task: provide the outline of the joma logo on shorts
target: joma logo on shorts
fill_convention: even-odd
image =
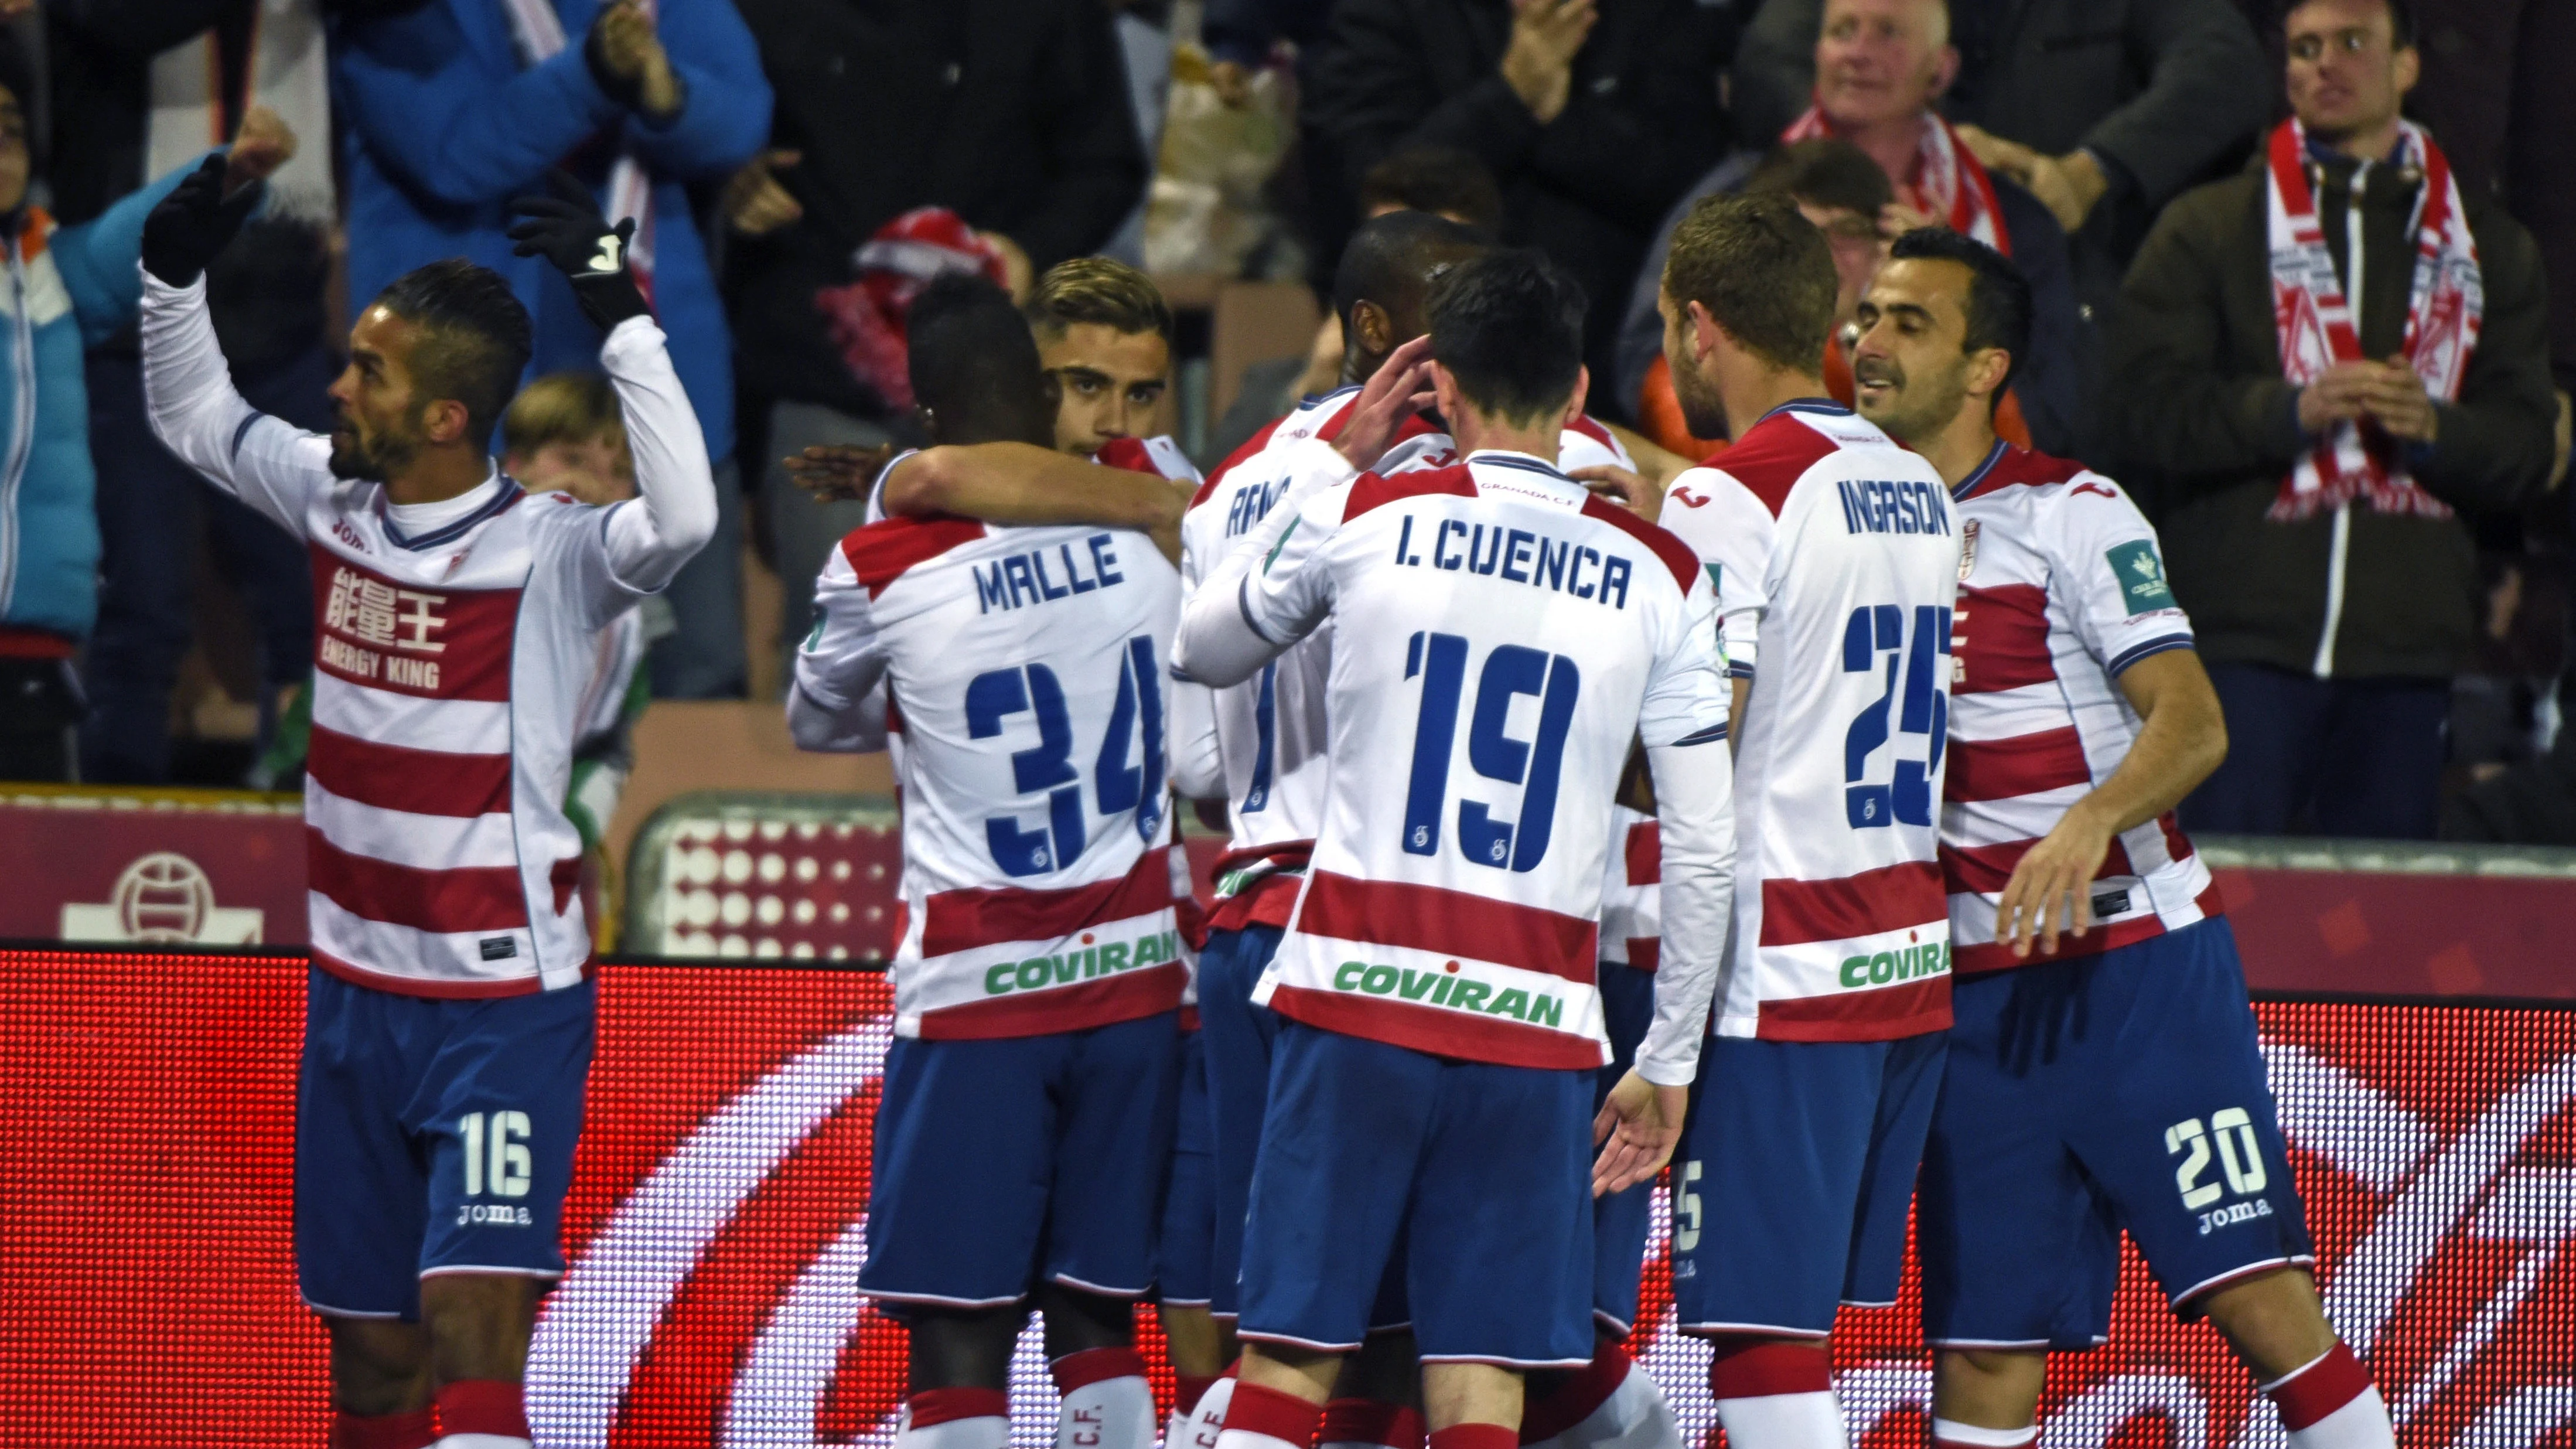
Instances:
[[[1093,979],[1176,960],[1177,936],[1172,930],[1149,934],[1129,942],[1115,942],[1018,962],[1000,962],[986,969],[984,984],[988,997]]]
[[[531,1210],[524,1206],[466,1203],[457,1206],[456,1226],[480,1226],[525,1227],[533,1226],[534,1220]]]
[[[1336,990],[1428,1003],[1458,1010],[1508,1017],[1535,1025],[1562,1029],[1563,999],[1512,987],[1497,993],[1485,982],[1455,975],[1349,961],[1337,968],[1333,983]]]
[[[1846,958],[1840,966],[1839,981],[1844,988],[1853,988],[1881,985],[1947,973],[1950,969],[1950,952],[1946,942],[1907,947],[1900,951],[1885,951]]]
[[[2199,1236],[2207,1236],[2215,1230],[2272,1216],[2273,1210],[2268,1200],[2255,1199],[2250,1201],[2236,1203],[2216,1210],[2197,1214]]]

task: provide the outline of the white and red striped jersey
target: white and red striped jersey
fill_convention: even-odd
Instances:
[[[652,321],[630,318],[608,335],[600,360],[618,391],[641,497],[601,509],[560,494],[529,495],[496,471],[481,487],[437,504],[391,505],[382,483],[339,479],[329,468],[330,440],[254,411],[232,389],[198,285],[178,290],[147,276],[143,321],[146,382],[155,434],[183,460],[306,542],[316,603],[316,652],[305,798],[311,944],[316,964],[363,985],[404,994],[461,998],[525,993],[577,984],[588,968],[591,940],[577,888],[583,844],[563,805],[603,629],[671,577],[713,530],[715,498],[700,430]]]
[[[888,519],[853,531],[828,560],[817,586],[816,625],[799,652],[789,718],[800,745],[840,749],[899,718],[902,746],[896,757],[903,809],[903,915],[893,960],[897,1034],[933,1039],[1020,1037],[1083,1029],[1175,1009],[1187,979],[1173,906],[1186,881],[1173,868],[1165,767],[1166,671],[1180,597],[1176,572],[1143,534],[1083,527],[1001,527],[948,517]]]
[[[1703,934],[1664,958],[1673,985],[1639,1061],[1658,1081],[1690,1080],[1724,927],[1726,698],[1713,651],[1712,595],[1695,559],[1671,536],[1602,501],[1538,458],[1481,451],[1459,465],[1362,476],[1281,511],[1204,583],[1185,615],[1178,668],[1229,685],[1329,619],[1336,632],[1324,703],[1330,729],[1322,820],[1291,924],[1254,996],[1291,1020],[1440,1055],[1529,1067],[1594,1069],[1609,1060],[1596,978],[1598,923],[1614,795],[1634,738],[1703,769],[1662,794],[1675,817]]]
[[[1657,969],[1660,947],[1660,840],[1657,820],[1623,805],[1612,806],[1612,836],[1600,907],[1599,959],[1651,972]]]
[[[2061,936],[2056,956],[2017,958],[1996,939],[1997,900],[2020,857],[2125,760],[2141,724],[2117,682],[2121,672],[2152,654],[2193,647],[2192,627],[2167,586],[2155,530],[2117,485],[2080,465],[1999,441],[1984,463],[1954,489],[1964,544],[1954,622],[1951,738],[1939,846],[1958,971],[1975,972],[2102,952],[2220,913],[2213,878],[2169,813],[2115,836],[2090,892],[2096,926],[2081,938]]]
[[[1950,618],[1960,547],[1945,487],[1934,469],[1848,409],[1820,400],[1775,408],[1707,466],[1684,472],[1669,490],[1660,521],[1694,548],[1716,587],[1728,671],[1751,682],[1739,736],[1735,940],[1719,995],[1717,1034],[1781,1040],[1883,1041],[1949,1026],[1948,915],[1936,856],[1950,680]]]
[[[1176,694],[1176,773],[1185,787],[1226,796],[1232,828],[1229,848],[1217,864],[1218,902],[1210,923],[1219,928],[1286,924],[1294,889],[1324,815],[1325,693],[1332,651],[1327,625],[1264,668],[1256,678],[1206,697],[1205,686],[1183,683]],[[1280,504],[1306,489],[1345,483],[1353,473],[1328,446],[1339,438],[1362,388],[1354,384],[1307,400],[1239,447],[1199,489],[1182,524],[1184,594],[1196,586]],[[1382,476],[1456,463],[1454,440],[1418,414],[1407,421],[1373,471]],[[1605,464],[1633,470],[1633,460],[1603,424],[1584,416],[1560,434],[1560,470]],[[1206,770],[1191,770],[1178,761],[1205,758]]]

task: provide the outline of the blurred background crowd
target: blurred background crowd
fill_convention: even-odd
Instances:
[[[1100,253],[1145,269],[1168,303],[1167,347],[1126,379],[1102,435],[1167,433],[1208,469],[1302,394],[1332,387],[1342,347],[1329,302],[1334,261],[1358,219],[1392,209],[1434,210],[1550,253],[1588,290],[1592,411],[1632,428],[1653,474],[1720,453],[1680,424],[1653,307],[1664,235],[1696,197],[1750,188],[1786,192],[1830,238],[1847,320],[1897,231],[1951,225],[2005,249],[2034,285],[2039,324],[2004,413],[2006,434],[2110,472],[2147,506],[2227,707],[2235,760],[2186,814],[2199,830],[2576,843],[2576,662],[2570,659],[2568,400],[2576,359],[2576,6],[2561,0],[928,0],[0,0],[0,201],[10,236],[0,423],[0,779],[291,788],[314,609],[309,567],[286,536],[198,480],[152,441],[141,410],[134,261],[143,212],[211,146],[271,183],[262,214],[209,274],[215,320],[243,393],[267,412],[323,428],[350,309],[414,264],[460,253],[510,276],[537,323],[533,387],[494,444],[523,483],[610,498],[627,485],[614,406],[594,382],[596,336],[551,268],[509,254],[504,205],[561,163],[642,224],[635,256],[718,465],[723,527],[626,641],[646,659],[632,695],[603,707],[603,738],[667,701],[737,701],[771,715],[818,567],[858,510],[802,493],[775,460],[808,445],[914,439],[901,359],[903,303],[940,270],[982,268],[1019,290],[1065,259]],[[2318,369],[2281,357],[2263,178],[2281,122],[2295,116],[2317,222],[2350,305],[2359,354]],[[2408,361],[2431,306],[2414,283],[2447,166],[2476,256],[2466,361],[2431,387]],[[2407,505],[2283,514],[2284,476],[2341,420],[2392,443],[2418,489]]]

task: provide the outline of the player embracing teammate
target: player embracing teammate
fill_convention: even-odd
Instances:
[[[2309,1271],[2314,1257],[2269,1090],[2233,937],[2209,874],[2170,812],[2226,753],[2221,709],[2164,575],[2155,532],[2115,482],[2086,468],[1997,440],[1990,414],[2029,342],[2029,288],[1999,253],[1950,232],[1924,229],[1900,237],[1860,307],[1855,369],[1858,407],[1940,470],[1965,536],[1956,617],[1958,661],[1940,854],[1958,955],[1950,1054],[1922,1171],[1920,1220],[1926,1338],[1937,1351],[1933,1435],[1943,1449],[2022,1449],[2033,1444],[2047,1352],[2085,1350],[2106,1340],[2123,1231],[2133,1238],[2178,1315],[2209,1318],[2273,1400],[2296,1449],[2390,1449],[2392,1424],[2367,1371],[2326,1322]]]

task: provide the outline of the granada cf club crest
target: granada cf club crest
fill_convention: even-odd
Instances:
[[[1963,521],[1961,528],[1961,552],[1957,576],[1959,582],[1967,582],[1974,570],[1977,556],[1980,530],[1980,520],[1972,518]]]

